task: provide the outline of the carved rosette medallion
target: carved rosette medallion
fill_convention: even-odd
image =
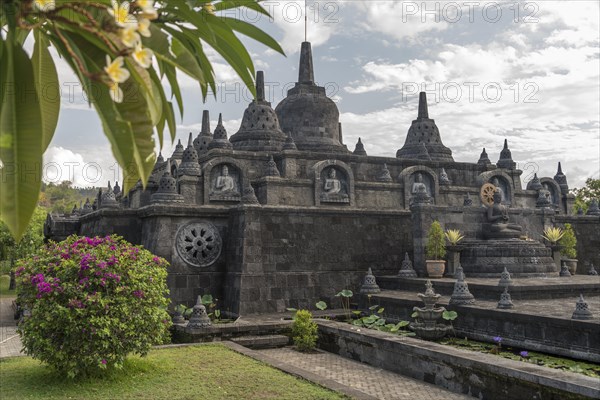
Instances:
[[[480,198],[483,204],[489,206],[493,205],[494,201],[493,196],[496,190],[496,188],[493,184],[487,183],[481,187],[480,192]]]
[[[222,249],[222,239],[218,230],[212,223],[206,222],[191,222],[179,228],[176,235],[176,248],[179,255],[184,261],[190,265],[197,267],[207,267],[213,264],[220,256]]]

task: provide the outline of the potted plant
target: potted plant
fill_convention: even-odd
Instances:
[[[559,245],[561,246],[560,251],[567,266],[571,274],[575,275],[577,267],[577,253],[576,249],[577,241],[574,231],[571,224],[566,223],[564,229],[563,234],[559,241]]]
[[[561,246],[559,243],[560,239],[563,237],[564,233],[562,229],[558,227],[548,227],[544,229],[542,237],[547,240],[550,244],[549,246],[552,251],[552,256],[558,268],[560,269],[560,265],[561,261],[560,252]]]
[[[446,253],[446,246],[444,232],[439,222],[435,220],[431,225],[427,235],[426,258],[426,268],[429,277],[435,279],[442,278],[445,268],[445,262],[444,258]]]
[[[463,246],[459,244],[465,236],[457,229],[447,229],[444,234],[449,244],[447,247],[448,253],[448,269],[446,275],[453,276],[460,261],[460,252],[463,248]]]

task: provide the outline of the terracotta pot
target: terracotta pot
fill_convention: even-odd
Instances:
[[[567,266],[571,275],[575,275],[576,273],[578,259],[564,259],[563,260]]]
[[[437,279],[442,278],[444,273],[445,267],[445,260],[426,260],[426,267],[428,275],[430,278]]]

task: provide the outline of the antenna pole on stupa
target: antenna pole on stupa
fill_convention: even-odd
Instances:
[[[264,82],[264,75],[263,71],[257,71],[256,80],[256,89],[257,101],[263,101],[265,100],[265,96],[264,89],[265,91]]]
[[[304,28],[305,38],[305,42],[307,42],[307,7],[306,0],[304,0]]]
[[[425,92],[420,92],[419,97],[418,114],[418,118],[420,119],[422,118],[427,119],[429,118],[428,113],[428,108],[426,94]]]

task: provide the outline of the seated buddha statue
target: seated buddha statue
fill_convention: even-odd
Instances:
[[[494,203],[492,205],[488,206],[486,214],[488,224],[484,225],[483,234],[488,239],[505,239],[520,238],[522,231],[522,227],[519,225],[509,223],[508,207],[502,204],[502,192],[496,191],[493,196]]]

